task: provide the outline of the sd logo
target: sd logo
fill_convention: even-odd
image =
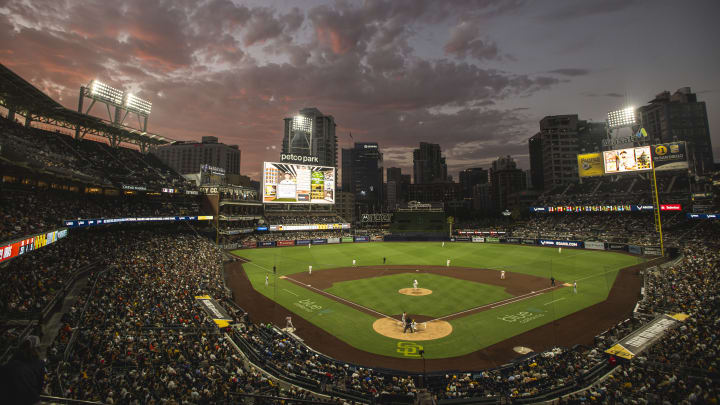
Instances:
[[[413,342],[397,342],[397,352],[401,354],[406,357],[420,357],[419,350],[423,350],[423,346],[420,345]]]
[[[662,145],[658,145],[655,149],[655,153],[660,156],[666,155],[668,151],[666,146]]]

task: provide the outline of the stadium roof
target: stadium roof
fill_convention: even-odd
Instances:
[[[50,124],[74,130],[80,127],[81,132],[103,137],[117,141],[131,143],[142,146],[168,144],[175,140],[159,135],[146,132],[128,127],[119,127],[112,122],[65,108],[50,97],[2,64],[0,64],[0,105],[8,109],[13,108],[18,113],[26,117],[30,116],[31,120]]]

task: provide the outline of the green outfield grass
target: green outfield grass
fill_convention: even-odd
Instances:
[[[448,258],[453,266],[503,270],[549,278],[552,274],[559,283],[578,281],[578,294],[573,294],[571,288],[565,288],[450,321],[454,332],[445,338],[417,343],[423,346],[427,358],[442,358],[463,355],[483,348],[605,300],[620,268],[640,263],[642,259],[619,253],[577,249],[566,249],[560,254],[557,249],[516,245],[468,243],[446,243],[444,248],[437,242],[375,242],[331,245],[238,250],[234,253],[251,260],[243,266],[251,282],[256,290],[291,311],[359,349],[388,356],[403,357],[403,353],[398,351],[398,341],[377,334],[371,327],[376,318],[286,280],[274,278],[272,270],[275,265],[278,277],[306,271],[309,264],[313,265],[313,278],[318,270],[351,266],[354,258],[359,266],[381,265],[385,256],[388,265],[427,265],[444,266]],[[387,315],[399,314],[403,311],[435,317],[501,300],[508,297],[502,288],[442,276],[418,273],[419,286],[433,289],[433,294],[422,297],[403,296],[397,293],[398,288],[411,287],[413,276],[389,273],[382,277],[338,283],[326,291]],[[270,276],[270,286],[264,285],[266,275]]]

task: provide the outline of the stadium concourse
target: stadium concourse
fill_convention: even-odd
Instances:
[[[718,337],[720,266],[720,231],[717,222],[689,220],[682,213],[665,216],[669,243],[677,248],[677,257],[644,273],[644,295],[629,318],[594,339],[594,344],[563,347],[525,355],[496,368],[437,371],[426,376],[339,361],[314,351],[276,325],[253,322],[253,313],[240,307],[225,284],[225,270],[234,260],[214,243],[220,230],[202,222],[132,223],[73,228],[55,242],[2,262],[3,281],[0,296],[1,397],[5,403],[35,403],[40,397],[49,402],[75,399],[111,404],[170,403],[297,403],[312,402],[335,403],[524,403],[552,400],[561,403],[718,403]],[[199,216],[203,207],[194,193],[110,192],[128,184],[151,191],[167,186],[195,192],[194,187],[149,155],[39,128],[28,128],[0,118],[3,183],[0,190],[2,242],[11,242],[62,228],[66,219]],[[644,213],[566,213],[549,215],[536,214],[509,222],[465,223],[461,227],[481,229],[516,237],[591,240],[643,245],[652,244],[653,217]],[[541,196],[536,204],[638,204],[646,179],[628,177],[621,181],[580,184]],[[605,353],[618,341],[657,319],[655,315],[683,313],[689,317],[630,360]],[[266,215],[242,207],[224,212],[241,218],[234,224],[222,223],[223,231],[268,225],[345,222],[332,212],[315,215],[288,213]],[[383,238],[391,231],[383,227],[323,231],[261,232],[223,236],[243,241],[354,237]],[[686,192],[682,178],[659,180],[662,193],[669,198]],[[208,312],[208,304],[220,312]]]

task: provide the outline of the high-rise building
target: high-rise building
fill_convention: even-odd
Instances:
[[[355,143],[353,148],[349,149],[342,149],[342,183],[344,192],[351,192],[354,194],[355,204],[358,208],[358,213],[371,212],[377,212],[381,210],[383,199],[383,156],[379,149],[378,144],[373,142],[367,143]]]
[[[213,136],[204,136],[201,142],[178,141],[171,144],[153,147],[150,148],[150,152],[166,164],[179,173],[184,175],[201,173],[201,166],[208,165],[224,169],[226,175],[240,175],[240,168],[241,152],[237,145],[227,145],[218,142],[218,138]]]
[[[549,190],[555,187],[576,182],[578,178],[577,165],[577,154],[600,151],[602,146],[602,140],[607,134],[604,123],[594,123],[579,119],[577,114],[546,116],[540,122],[540,131],[529,139],[529,148],[532,184],[535,189],[542,190]]]
[[[492,163],[490,171],[490,182],[492,203],[494,211],[499,212],[508,208],[508,196],[519,191],[523,190],[526,182],[525,174],[522,170],[518,168],[516,163],[510,155],[505,157],[500,157]]]
[[[659,94],[646,105],[638,108],[637,113],[639,121],[651,139],[652,143],[663,143],[675,141],[686,141],[689,151],[688,155],[694,160],[696,170],[702,173],[708,171],[713,170],[714,166],[712,146],[705,101],[697,101],[697,95],[691,92],[691,87],[682,87],[671,95],[669,91],[665,91]]]
[[[487,170],[482,168],[469,168],[459,172],[459,180],[462,190],[463,194],[463,198],[471,199],[473,194],[473,190],[476,185],[481,184],[488,183],[489,179],[489,174]]]
[[[403,200],[402,195],[402,177],[403,177],[401,168],[395,167],[390,167],[386,169],[386,186],[385,191],[386,207],[390,210],[392,210]]]
[[[445,159],[442,155],[440,146],[436,144],[421,142],[419,148],[413,151],[413,168],[414,184],[426,184],[447,181],[447,167]]]
[[[282,153],[309,156],[314,156],[318,158],[317,164],[327,166],[337,167],[337,147],[336,124],[332,115],[325,115],[315,107],[301,109],[295,116],[283,119],[285,123]]]

